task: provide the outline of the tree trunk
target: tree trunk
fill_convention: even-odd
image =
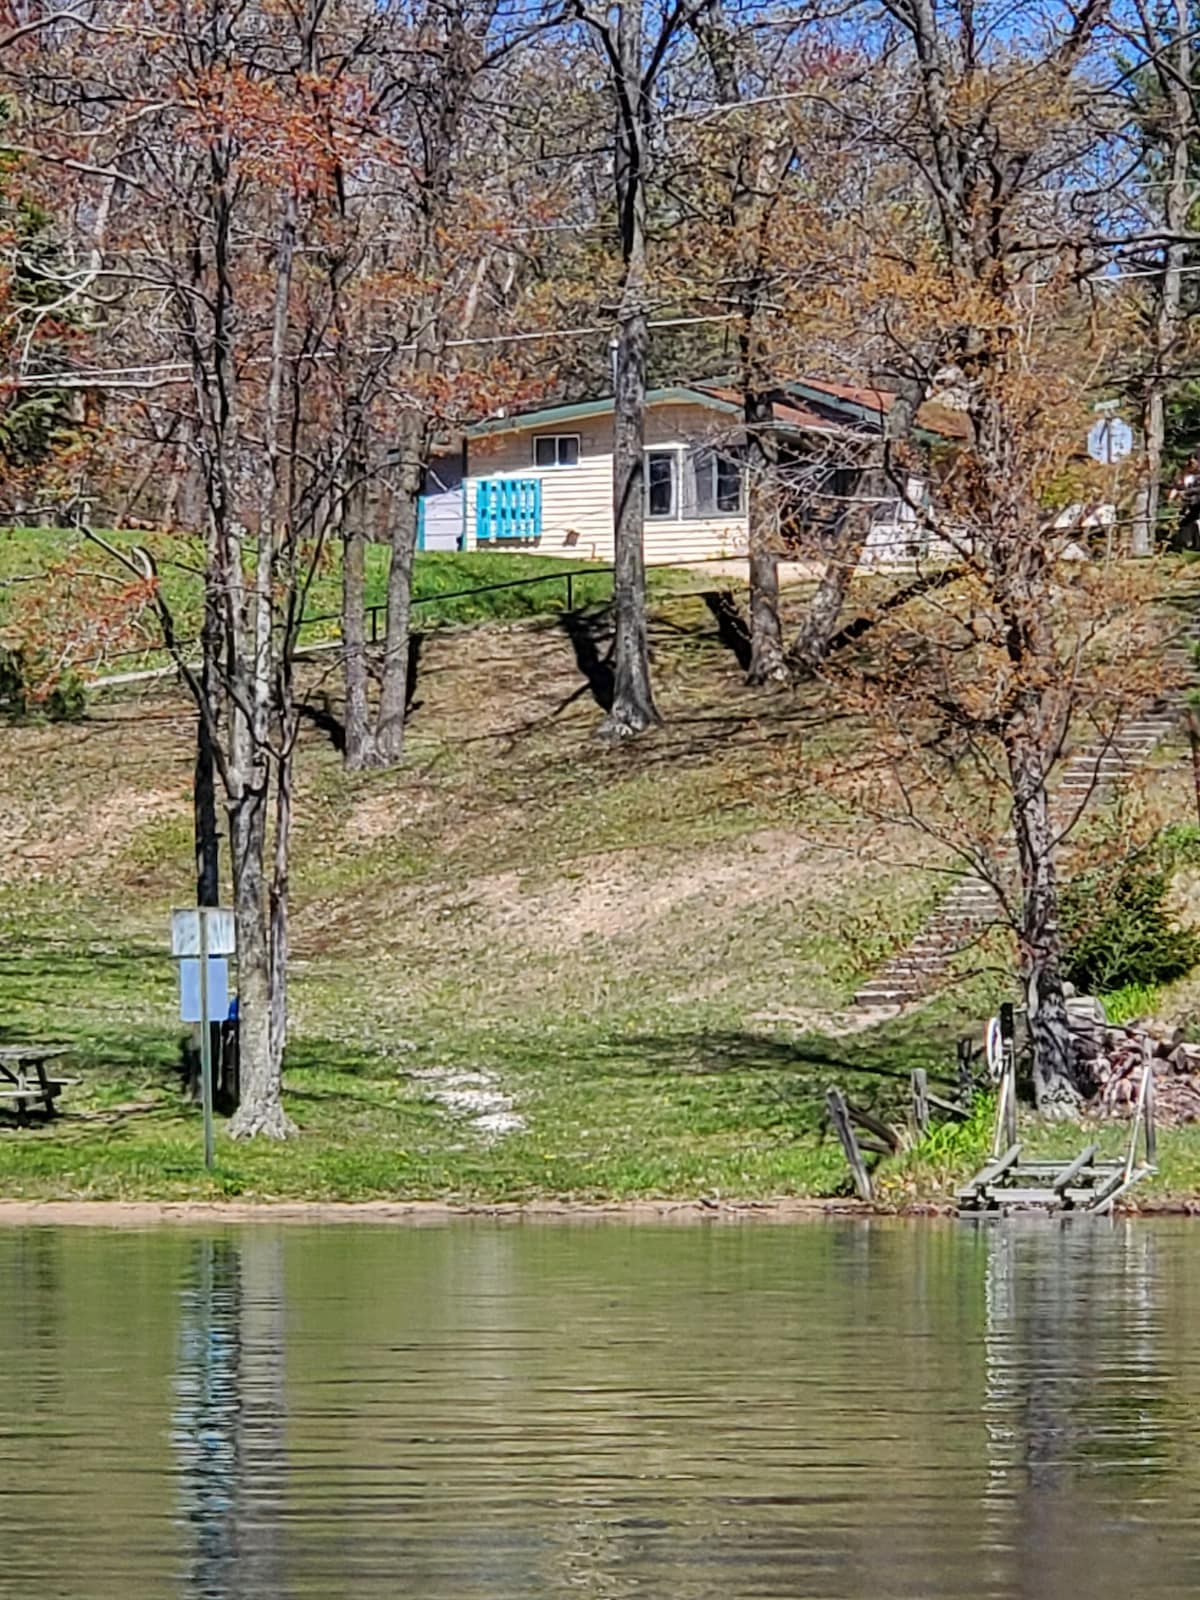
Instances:
[[[866,470],[860,477],[858,488],[859,503],[850,507],[835,537],[834,547],[825,564],[824,570],[806,610],[804,618],[793,642],[791,654],[795,665],[806,671],[815,671],[825,658],[836,631],[852,577],[857,568],[868,536],[875,507],[886,491],[886,478],[881,469]]]
[[[1139,469],[1139,481],[1134,504],[1131,529],[1130,552],[1134,557],[1146,557],[1154,553],[1158,523],[1163,449],[1165,438],[1165,397],[1161,375],[1157,371],[1148,381],[1142,408],[1142,458]]]
[[[1022,883],[1022,910],[1019,936],[1021,980],[1025,991],[1029,1029],[1032,1042],[1035,1092],[1039,1112],[1050,1117],[1073,1117],[1079,1113],[1082,1097],[1074,1069],[1062,979],[1056,847],[1046,780],[1046,765],[1038,740],[1029,729],[1029,718],[1023,717],[1009,731],[1005,741],[1013,800],[1013,820]]]
[[[415,554],[426,425],[418,414],[411,410],[402,417],[399,442],[400,466],[395,490],[391,498],[392,515],[387,600],[387,627],[378,719],[375,737],[377,764],[388,766],[402,759],[409,688],[408,680],[413,566]]]
[[[614,529],[615,533],[613,685],[613,702],[600,730],[602,736],[619,739],[634,736],[661,720],[652,696],[645,597],[644,532],[644,408],[647,329],[639,291],[637,308],[623,310],[618,337],[616,402],[614,416]]]
[[[270,1054],[273,1079],[281,1084],[288,1028],[288,966],[290,954],[289,925],[289,870],[295,727],[284,729],[281,742],[282,749],[277,763],[275,801],[275,825],[272,874],[269,901],[270,977],[271,981],[270,1026]]]
[[[1200,711],[1189,709],[1188,716],[1188,727],[1194,794],[1198,823],[1200,823]]]
[[[219,840],[216,794],[216,767],[211,726],[203,706],[213,706],[214,660],[217,643],[210,602],[206,604],[206,619],[202,637],[202,663],[199,678],[202,705],[198,710],[193,802],[197,900],[198,906],[217,906],[220,902]]]
[[[1142,413],[1143,449],[1131,533],[1131,554],[1137,557],[1152,556],[1156,547],[1165,428],[1165,401],[1170,367],[1180,337],[1184,271],[1189,246],[1180,238],[1187,230],[1192,195],[1191,142],[1194,135],[1191,40],[1193,25],[1189,0],[1174,0],[1169,47],[1155,52],[1155,69],[1169,115],[1168,130],[1162,134],[1162,153],[1168,173],[1163,195],[1163,230],[1172,241],[1165,247],[1162,277],[1157,286],[1157,302],[1153,332],[1153,369],[1144,390]]]
[[[600,730],[602,736],[617,739],[634,736],[661,721],[652,694],[646,614],[644,546],[645,492],[644,434],[647,351],[645,204],[648,105],[642,80],[643,0],[624,0],[619,9],[616,49],[618,59],[616,181],[625,274],[618,320],[614,406],[613,496],[615,553],[614,592],[613,701]]]
[[[794,641],[791,654],[796,664],[803,670],[815,670],[825,658],[837,629],[845,598],[868,537],[875,507],[889,492],[895,492],[898,466],[894,459],[895,448],[906,442],[925,392],[916,380],[903,380],[889,410],[883,419],[881,460],[861,473],[856,498],[837,533],[835,544]]]
[[[747,387],[744,397],[747,445],[746,450],[750,599],[750,660],[746,679],[753,685],[787,679],[779,607],[779,509],[778,452],[771,398]]]
[[[234,904],[238,951],[240,1105],[228,1128],[232,1138],[268,1137],[283,1138],[293,1131],[282,1107],[279,1077],[272,1056],[272,971],[269,921],[266,913],[264,873],[267,776],[265,767],[229,807],[234,869]]]
[[[375,740],[369,717],[367,655],[365,631],[365,565],[366,537],[363,521],[365,511],[364,496],[356,491],[348,508],[343,540],[342,601],[345,741],[345,765],[348,770],[360,770],[376,765]]]
[[[266,468],[261,489],[253,613],[244,652],[252,662],[242,704],[233,714],[234,759],[230,765],[239,778],[231,813],[239,958],[239,1028],[241,1101],[230,1127],[231,1137],[285,1137],[295,1130],[283,1111],[278,1063],[273,1046],[272,1017],[287,1000],[276,996],[280,984],[286,988],[286,965],[277,966],[272,959],[271,922],[265,895],[266,815],[270,789],[272,708],[276,709],[285,728],[292,714],[290,685],[285,671],[276,676],[274,654],[275,586],[279,571],[280,537],[287,511],[280,432],[289,301],[296,234],[296,199],[290,193],[285,206],[275,267],[275,290],[270,367],[263,421]]]

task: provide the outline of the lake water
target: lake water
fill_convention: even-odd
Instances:
[[[1200,1595],[1200,1227],[1192,1223],[1032,1223],[985,1230],[948,1224],[841,1221],[782,1226],[454,1225],[425,1228],[256,1226],[203,1230],[0,1229],[0,1596],[76,1600],[285,1600],[289,1597],[439,1600],[660,1597],[665,1600],[1124,1599]]]

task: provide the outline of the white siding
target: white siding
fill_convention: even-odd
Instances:
[[[503,477],[542,479],[542,537],[527,543],[498,546],[610,563],[614,554],[612,510],[612,420],[610,415],[546,428],[522,428],[469,441],[466,517],[468,547],[474,547],[476,490],[480,479]],[[647,563],[668,564],[745,553],[747,537],[746,517],[736,516],[710,520],[647,521],[644,532]],[[740,436],[737,419],[702,407],[675,404],[652,407],[647,415],[646,446],[693,443],[708,440],[733,444]],[[534,436],[549,432],[580,434],[580,460],[576,467],[538,468],[533,465]]]
[[[453,551],[458,549],[463,529],[463,497],[461,456],[435,457],[429,464],[423,489],[424,545],[425,550]]]

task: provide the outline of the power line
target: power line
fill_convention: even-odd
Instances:
[[[81,368],[66,372],[25,374],[12,380],[12,387],[27,389],[63,389],[99,387],[107,383],[114,387],[137,388],[184,380],[193,367],[192,362],[176,360],[117,368]],[[612,334],[612,323],[583,327],[534,330],[445,341],[444,349],[479,348],[566,338],[582,338]],[[653,331],[709,324],[720,324],[738,319],[740,312],[648,320],[647,325]],[[367,346],[362,353],[366,355],[379,355],[409,353],[418,349],[415,343]],[[332,352],[314,352],[301,358],[308,361],[329,359]],[[260,364],[270,358],[256,358]]]

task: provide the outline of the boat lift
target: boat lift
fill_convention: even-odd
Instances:
[[[1109,1213],[1118,1199],[1155,1171],[1154,1062],[1144,1063],[1127,1151],[1122,1159],[1099,1159],[1095,1142],[1088,1145],[1072,1159],[1023,1159],[1018,1130],[1013,1008],[1006,1005],[988,1031],[988,1054],[998,1086],[996,1122],[990,1161],[955,1195],[960,1219],[1005,1215],[1017,1211]]]

